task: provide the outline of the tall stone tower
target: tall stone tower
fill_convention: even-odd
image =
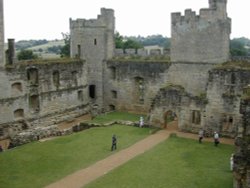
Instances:
[[[199,15],[196,15],[196,13],[190,9],[185,10],[185,15],[183,16],[179,13],[172,13],[171,44],[171,61],[176,62],[196,62],[221,63],[227,61],[229,58],[229,50],[231,27],[231,19],[227,17],[227,13],[226,8],[227,4],[227,0],[209,0],[209,9],[201,9]]]
[[[104,109],[103,108],[103,80],[105,64],[105,60],[113,57],[114,49],[114,32],[115,24],[114,11],[111,9],[101,8],[101,15],[98,15],[98,18],[96,19],[85,20],[85,19],[70,20],[71,49],[71,58],[77,57],[86,60],[87,65],[88,69],[88,76],[89,92],[90,100],[91,104],[100,110]]]
[[[4,21],[3,6],[3,0],[0,0],[0,67],[3,67],[5,63],[4,56],[4,52],[5,54],[4,49]]]

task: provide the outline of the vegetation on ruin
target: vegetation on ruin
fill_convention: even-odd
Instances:
[[[229,161],[230,157],[233,152],[233,146],[220,144],[219,147],[214,147],[212,143],[205,142],[200,145],[196,140],[192,140],[173,136],[169,138],[169,139],[158,145],[151,150],[131,160],[127,163],[109,173],[86,186],[86,188],[97,188],[134,187],[148,187],[191,188],[211,188],[224,187],[231,188],[233,187],[232,176],[230,169]]]
[[[83,60],[70,58],[60,58],[56,59],[40,59],[28,60],[20,61],[19,64],[22,65],[26,65],[41,64],[47,64],[58,63],[62,64],[67,63],[79,63],[83,62]]]
[[[243,88],[243,94],[241,98],[244,100],[250,100],[250,85],[246,86],[248,87]]]
[[[113,134],[116,134],[118,139],[118,151],[126,148],[149,135],[149,128],[142,128],[144,129],[128,126],[115,125],[117,126],[93,128],[67,136],[58,137],[56,139],[44,142],[35,142],[28,144],[0,153],[0,169],[1,173],[0,180],[1,184],[0,187],[9,188],[17,187],[22,188],[35,188],[43,187],[72,173],[78,170],[86,167],[114,153],[110,152],[111,142],[111,138]]]
[[[231,69],[246,70],[250,70],[250,63],[246,61],[228,61],[230,62],[226,62],[219,65],[214,68],[216,69]]]
[[[185,91],[185,88],[181,85],[176,85],[172,83],[168,83],[167,85],[161,88],[162,89],[169,90],[173,90],[171,89],[177,90],[183,92]]]
[[[114,57],[108,61],[121,62],[129,62],[133,61],[134,62],[148,62],[153,63],[155,62],[170,63],[170,57],[168,56],[159,55],[155,56],[144,56],[146,57],[141,56],[137,55],[139,56],[133,55],[128,55],[124,56],[118,56]]]

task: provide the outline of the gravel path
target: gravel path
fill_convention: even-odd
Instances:
[[[94,180],[99,177],[107,173],[113,169],[125,163],[136,156],[143,153],[168,138],[169,134],[169,132],[165,130],[161,130],[154,134],[149,136],[146,138],[140,141],[128,148],[120,151],[100,161],[99,161],[93,165],[86,168],[78,171],[46,187],[47,188],[80,188]]]
[[[177,121],[168,125],[168,129],[159,131],[136,143],[130,147],[126,149],[116,152],[112,155],[104,159],[99,161],[92,165],[84,169],[78,171],[58,181],[47,186],[46,188],[80,188],[94,180],[104,175],[115,168],[125,163],[136,156],[141,154],[150,149],[161,142],[167,139],[171,133],[176,133],[180,137],[196,139],[198,143],[198,135],[194,134],[180,132],[176,131]],[[219,140],[221,143],[230,144],[234,144],[234,139],[227,139],[223,138]],[[203,141],[213,142],[213,138],[204,138]]]

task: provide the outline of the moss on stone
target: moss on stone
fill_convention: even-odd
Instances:
[[[214,68],[217,69],[230,69],[245,70],[249,70],[250,72],[250,62],[244,61],[229,61],[231,62],[226,62],[221,64]]]
[[[21,65],[26,65],[41,64],[54,64],[58,63],[63,64],[63,63],[67,64],[74,63],[81,63],[84,61],[79,59],[65,58],[60,58],[58,59],[41,59],[31,60],[21,61],[16,64]]]

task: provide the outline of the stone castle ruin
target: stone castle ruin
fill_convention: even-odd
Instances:
[[[250,83],[250,64],[246,61],[237,62],[230,59],[229,48],[231,25],[231,19],[227,17],[226,5],[228,0],[209,0],[209,8],[201,9],[199,15],[187,8],[183,17],[180,13],[172,13],[171,40],[170,58],[167,52],[148,53],[143,49],[136,51],[131,49],[124,52],[115,48],[114,40],[115,22],[114,10],[102,8],[101,13],[96,19],[70,19],[71,53],[71,59],[24,61],[17,61],[15,57],[14,39],[9,39],[8,54],[4,50],[4,33],[3,0],[0,0],[0,121],[0,140],[9,140],[14,145],[19,145],[45,137],[63,134],[58,128],[59,123],[65,121],[71,121],[75,118],[90,114],[94,115],[115,110],[122,111],[140,112],[148,114],[148,124],[158,127],[164,127],[167,123],[168,114],[174,114],[178,120],[178,129],[181,131],[197,133],[201,128],[205,130],[207,136],[211,136],[215,130],[222,136],[234,138],[238,137],[239,127],[246,126],[247,119],[241,110],[243,91]],[[236,171],[235,187],[240,187],[240,182],[245,177],[245,182],[249,181],[249,167],[242,176],[242,171]],[[245,131],[243,137],[250,132]],[[156,56],[160,54],[160,59]]]

